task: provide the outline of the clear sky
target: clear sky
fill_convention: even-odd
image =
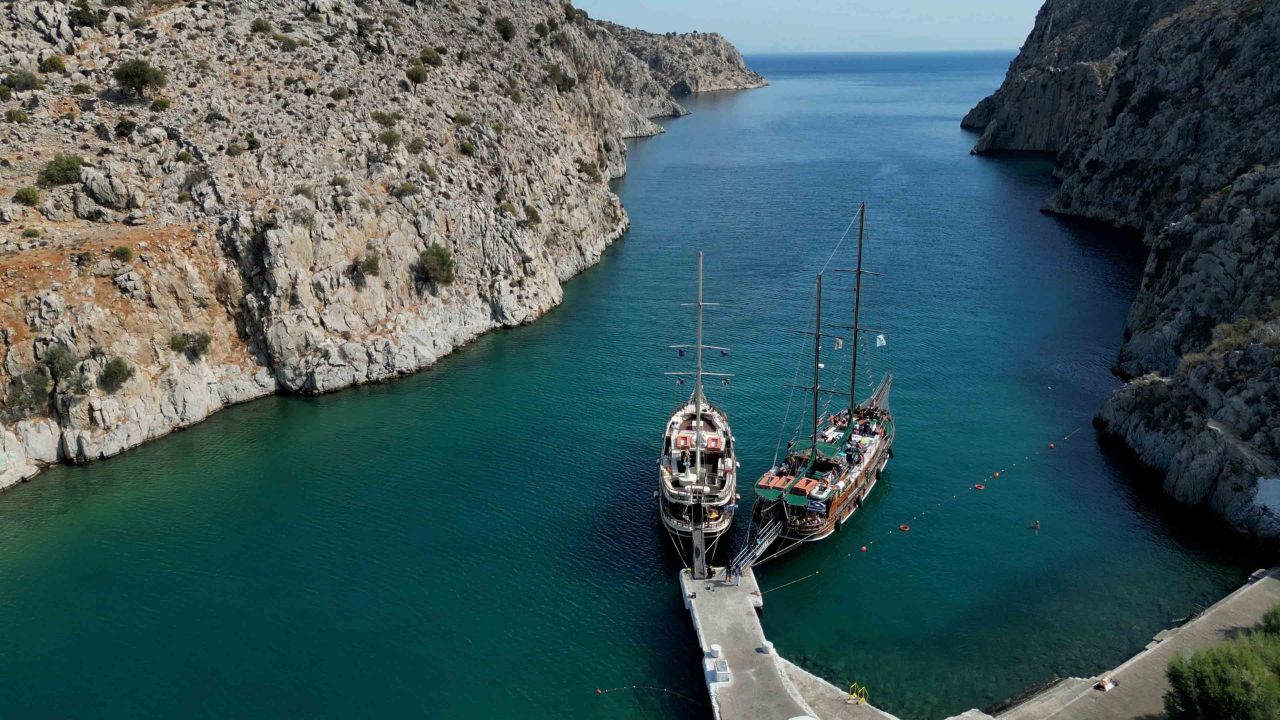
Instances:
[[[701,30],[721,32],[744,52],[823,52],[840,51],[1017,50],[1029,32],[1042,0],[585,0],[575,0],[575,5],[595,17],[656,32]]]

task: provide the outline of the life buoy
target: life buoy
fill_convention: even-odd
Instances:
[[[911,530],[910,529],[909,525],[903,524],[899,526],[899,530],[903,532],[908,532]]]

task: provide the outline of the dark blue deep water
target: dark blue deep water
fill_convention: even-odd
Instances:
[[[229,410],[199,426],[98,465],[52,470],[0,498],[0,715],[6,718],[333,717],[701,717],[707,714],[693,634],[675,585],[676,563],[657,524],[652,495],[658,439],[668,411],[688,392],[661,375],[686,366],[664,346],[690,340],[695,253],[706,251],[708,298],[724,303],[707,318],[707,342],[734,347],[715,367],[737,376],[711,392],[731,412],[741,449],[743,495],[799,420],[790,389],[804,339],[786,331],[810,322],[813,273],[825,262],[861,200],[869,204],[868,267],[884,274],[868,281],[864,322],[886,333],[888,346],[866,351],[869,378],[893,371],[898,454],[869,505],[837,536],[759,569],[766,594],[764,626],[782,653],[840,686],[862,682],[874,703],[906,718],[931,718],[996,702],[1055,675],[1089,674],[1122,661],[1163,627],[1239,585],[1255,561],[1205,540],[1214,530],[1165,507],[1097,444],[1088,419],[1115,382],[1109,371],[1140,275],[1142,252],[1130,237],[1041,215],[1038,208],[1053,186],[1045,158],[975,158],[958,120],[998,84],[1012,54],[754,57],[748,60],[773,83],[766,89],[691,98],[692,116],[667,122],[668,134],[632,144],[628,177],[616,184],[634,224],[598,266],[568,284],[564,305],[532,326],[494,333],[417,377],[313,399],[272,398]],[[849,278],[831,274],[827,302],[832,313],[848,312]],[[838,384],[848,349],[829,352],[829,384]],[[853,263],[847,243],[831,266]]]

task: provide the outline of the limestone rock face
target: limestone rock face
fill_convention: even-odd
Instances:
[[[755,87],[763,82],[719,35],[656,36],[593,20],[555,0],[438,3],[395,0],[275,0],[120,4],[89,0],[87,14],[68,2],[9,3],[0,8],[0,64],[33,72],[42,60],[58,54],[67,71],[41,74],[41,88],[16,91],[5,109],[22,107],[31,122],[2,124],[0,231],[0,488],[31,476],[42,463],[99,459],[198,421],[224,406],[279,391],[317,393],[413,373],[491,328],[531,322],[562,301],[563,283],[594,263],[627,226],[627,215],[607,181],[626,172],[626,138],[661,132],[651,118],[685,114],[670,92],[681,81],[693,90]],[[13,189],[33,184],[45,165],[58,154],[81,156],[79,176],[43,188],[35,207],[8,201]],[[167,84],[136,98],[114,88],[113,70],[132,57],[146,59],[167,74]]]
[[[1151,249],[1140,290],[1131,309],[1117,367],[1123,377],[1138,378],[1109,398],[1096,421],[1103,434],[1121,439],[1142,461],[1166,474],[1165,490],[1179,501],[1210,506],[1234,528],[1274,544],[1280,540],[1280,482],[1274,482],[1280,450],[1280,405],[1277,401],[1280,300],[1280,69],[1280,4],[1250,0],[1119,3],[1049,0],[999,91],[971,110],[964,124],[983,133],[974,151],[1035,150],[1057,152],[1056,173],[1063,183],[1045,204],[1053,212],[1092,218],[1141,231]]]

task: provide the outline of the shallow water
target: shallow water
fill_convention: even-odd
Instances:
[[[1132,482],[1132,470],[1100,451],[1088,418],[1115,382],[1109,372],[1141,270],[1142,252],[1129,237],[1040,215],[1037,208],[1053,186],[1045,159],[972,157],[958,118],[998,84],[1011,54],[750,57],[773,84],[766,89],[691,98],[692,116],[669,122],[666,135],[632,144],[629,175],[617,184],[634,226],[598,266],[568,284],[564,305],[532,326],[488,335],[426,374],[318,398],[271,398],[225,411],[200,426],[96,466],[54,469],[0,497],[0,711],[3,717],[345,717],[349,716],[702,717],[705,705],[694,638],[673,580],[677,562],[657,524],[652,494],[657,447],[665,417],[688,392],[660,374],[686,367],[665,345],[690,341],[695,252],[706,250],[707,266],[707,342],[734,348],[709,364],[737,377],[710,392],[731,414],[739,441],[744,495],[800,419],[790,389],[804,340],[785,331],[811,322],[812,274],[826,260],[860,199],[869,202],[868,268],[885,273],[868,283],[863,322],[885,332],[889,345],[865,352],[870,378],[892,369],[899,434],[896,457],[871,501],[838,536],[761,567],[766,594],[765,629],[783,654],[838,684],[865,683],[875,704],[908,718],[930,718],[1001,700],[1051,676],[1090,673],[1118,663],[1167,625],[1237,586],[1258,560],[1201,538],[1204,523],[1169,510]],[[832,273],[826,303],[832,322],[846,322],[849,281]],[[848,349],[828,352],[827,383],[838,386]],[[831,267],[853,263],[847,243]]]

